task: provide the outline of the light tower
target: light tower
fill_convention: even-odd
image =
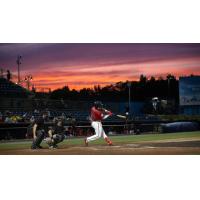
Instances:
[[[129,94],[128,102],[129,108],[129,115],[131,112],[131,83],[129,80],[127,83]]]
[[[18,55],[17,57],[17,61],[16,62],[18,66],[18,83],[19,85],[21,81],[20,78],[20,68],[22,56]]]

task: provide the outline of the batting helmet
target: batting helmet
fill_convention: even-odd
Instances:
[[[102,102],[100,101],[95,101],[94,104],[95,108],[102,108],[103,106]]]

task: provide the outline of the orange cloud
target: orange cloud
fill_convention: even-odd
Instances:
[[[148,77],[153,76],[157,77],[161,76],[165,76],[169,73],[173,73],[176,77],[183,76],[193,74],[200,74],[200,57],[187,57],[185,58],[171,59],[152,61],[146,62],[130,63],[118,65],[113,65],[97,66],[93,65],[88,67],[87,65],[73,66],[68,66],[58,67],[55,65],[51,70],[47,70],[47,66],[42,70],[33,69],[32,71],[24,71],[23,74],[31,73],[34,77],[33,84],[37,87],[41,87],[50,88],[53,90],[68,85],[72,89],[80,89],[85,87],[88,88],[92,88],[96,85],[106,86],[105,85],[121,81],[132,80],[138,80],[140,75],[143,74]]]

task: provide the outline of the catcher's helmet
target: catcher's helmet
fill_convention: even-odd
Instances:
[[[95,108],[102,108],[103,106],[102,102],[100,101],[95,101],[94,104]]]

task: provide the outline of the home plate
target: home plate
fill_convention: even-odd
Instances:
[[[138,144],[126,144],[126,146],[131,147],[137,148],[140,147]]]
[[[149,146],[144,146],[140,144],[128,144],[125,146],[136,148],[141,148],[139,149],[143,148],[147,148],[152,149],[157,147]]]

